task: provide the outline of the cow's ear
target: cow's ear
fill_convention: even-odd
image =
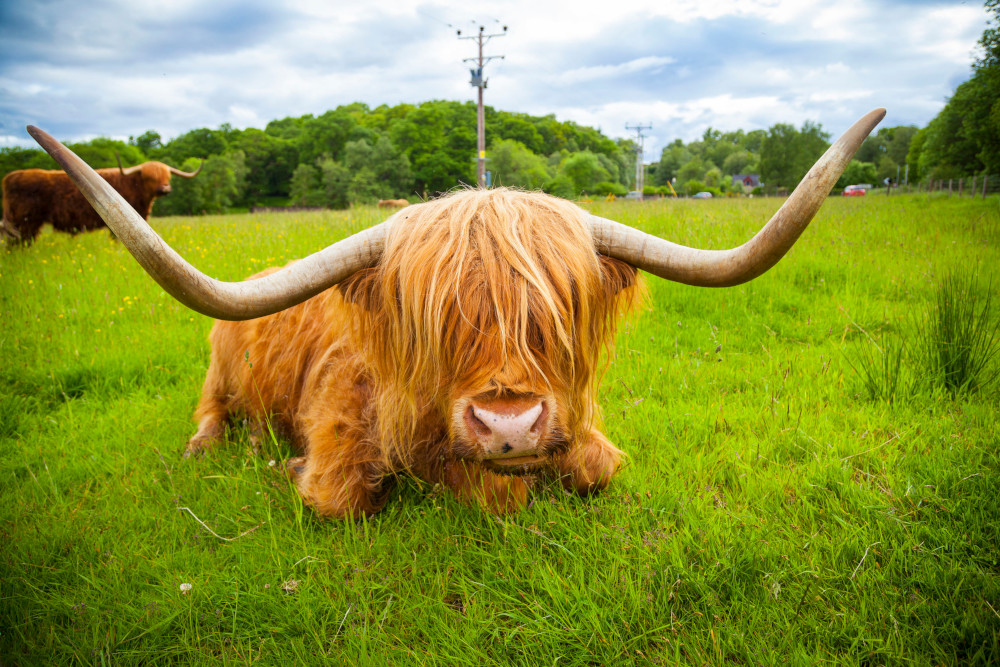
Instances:
[[[622,261],[602,255],[598,255],[602,274],[602,280],[608,297],[615,297],[623,290],[632,286],[636,283],[637,271],[633,266]]]
[[[378,294],[376,276],[377,270],[373,268],[366,268],[358,271],[339,283],[337,287],[346,301],[353,303],[367,310],[374,310],[377,305]]]

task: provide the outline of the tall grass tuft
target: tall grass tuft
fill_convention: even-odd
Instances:
[[[1000,350],[1000,320],[993,313],[992,280],[985,290],[980,289],[976,273],[966,276],[949,272],[938,286],[936,301],[918,334],[922,348],[926,353],[926,360],[930,377],[953,396],[986,388],[998,377],[998,369],[993,362]]]
[[[913,393],[916,385],[906,363],[908,352],[907,340],[902,336],[886,333],[881,336],[881,345],[862,329],[862,333],[866,333],[866,341],[856,348],[853,354],[846,357],[847,362],[861,380],[864,391],[870,400],[892,403],[898,398],[905,398]]]

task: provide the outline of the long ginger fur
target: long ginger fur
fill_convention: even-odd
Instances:
[[[379,511],[393,474],[404,471],[433,483],[442,482],[464,500],[501,512],[523,506],[526,493],[523,480],[495,475],[459,453],[451,413],[454,402],[469,396],[549,395],[555,397],[556,411],[550,471],[573,479],[566,484],[583,494],[604,486],[617,468],[620,452],[600,434],[596,394],[621,312],[628,310],[641,292],[634,267],[597,255],[581,210],[569,202],[545,195],[502,189],[462,190],[438,200],[410,207],[398,214],[379,264],[285,312],[246,322],[217,322],[211,335],[212,358],[198,410],[199,430],[188,447],[195,452],[218,440],[229,415],[244,413],[259,422],[269,415],[305,453],[293,466],[300,492],[322,514],[348,516]]]

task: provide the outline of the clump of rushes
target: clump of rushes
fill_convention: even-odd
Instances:
[[[848,363],[861,380],[865,392],[870,400],[892,403],[898,398],[904,398],[914,392],[915,384],[908,370],[908,364],[904,364],[908,351],[908,345],[904,336],[887,333],[881,336],[881,345],[863,330],[866,340],[856,349],[854,355],[846,357]]]
[[[858,326],[867,339],[847,357],[847,362],[860,379],[865,393],[870,400],[891,403],[898,399],[912,397],[923,387],[932,391],[944,389],[953,397],[987,389],[1000,375],[1000,369],[995,361],[1000,353],[1000,320],[993,311],[992,281],[982,290],[975,272],[968,275],[949,273],[938,283],[936,299],[926,312],[910,321],[908,327],[895,334],[885,333],[877,340]]]
[[[1000,320],[993,312],[992,279],[984,291],[980,288],[976,273],[966,276],[956,273],[948,273],[938,286],[936,302],[919,330],[918,339],[926,355],[925,360],[929,374],[935,384],[944,388],[953,396],[985,389],[997,378],[999,370],[993,362],[1000,350]]]

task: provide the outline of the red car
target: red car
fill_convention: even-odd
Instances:
[[[844,188],[843,193],[842,191],[843,196],[866,196],[866,191],[864,187],[859,185],[849,185]]]

